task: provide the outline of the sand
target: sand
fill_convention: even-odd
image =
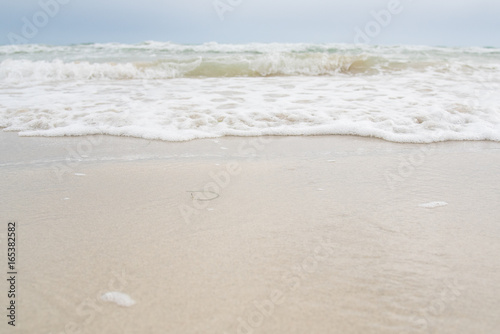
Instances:
[[[3,222],[0,237],[5,251],[7,221],[17,221],[18,267],[16,333],[430,333],[492,333],[500,331],[500,259],[500,142],[450,142],[427,145],[398,144],[375,139],[345,136],[233,138],[222,138],[173,143],[107,136],[50,138],[26,137],[0,132],[1,152],[0,210]],[[7,305],[6,293],[1,292],[0,305]],[[0,265],[6,268],[5,254]],[[9,289],[4,280],[2,291]]]

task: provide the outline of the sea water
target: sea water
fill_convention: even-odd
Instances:
[[[453,140],[483,140],[500,141],[500,48],[455,48],[416,46],[381,46],[334,44],[217,44],[185,45],[153,41],[136,44],[83,44],[67,46],[32,45],[0,45],[0,126],[6,131],[15,131],[24,136],[58,136],[100,134],[176,141],[227,136],[293,135],[353,135],[382,138],[389,141],[424,143]]]

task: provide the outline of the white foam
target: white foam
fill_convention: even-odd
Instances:
[[[325,135],[338,134],[376,137],[397,142],[427,143],[450,140],[489,140],[500,141],[500,95],[476,98],[471,94],[480,84],[472,82],[456,85],[453,78],[434,78],[420,74],[421,80],[397,78],[392,81],[385,76],[365,78],[352,77],[272,78],[237,78],[179,79],[149,83],[125,82],[95,83],[91,85],[80,85],[73,83],[14,88],[8,88],[0,97],[0,126],[24,136],[55,136],[103,134],[175,141],[226,136],[291,135]],[[435,81],[427,90],[422,90],[422,81]]]
[[[116,304],[121,306],[128,307],[133,306],[136,302],[128,295],[124,293],[120,292],[108,292],[104,294],[101,297],[102,300],[108,302],[112,302]]]
[[[421,204],[418,206],[425,208],[434,208],[448,205],[448,203],[447,202],[439,201],[434,201],[436,202],[432,202]]]

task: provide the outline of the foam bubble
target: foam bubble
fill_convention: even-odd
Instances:
[[[104,294],[101,297],[102,300],[108,302],[112,302],[120,306],[128,307],[133,306],[136,302],[128,295],[124,293],[120,292],[108,292]]]
[[[439,201],[434,201],[436,202],[432,202],[421,204],[418,206],[425,208],[434,208],[448,205],[448,203],[447,202]]]

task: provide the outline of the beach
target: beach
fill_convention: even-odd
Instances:
[[[200,333],[241,334],[266,333],[494,333],[499,331],[500,231],[500,95],[500,50],[490,47],[458,47],[324,43],[179,44],[172,42],[145,41],[136,43],[30,44],[0,46],[0,146],[2,237],[5,278],[0,299],[7,325],[20,333]]]
[[[354,136],[275,136],[206,138],[183,142],[170,142],[114,136],[40,137],[20,137],[16,132],[0,132],[1,205],[3,225],[12,220],[17,223],[18,300],[16,333],[414,333],[493,333],[499,331],[500,287],[500,223],[500,143],[492,141],[452,141],[423,144],[400,143]],[[7,229],[0,230],[1,241],[5,246]],[[8,305],[7,296],[2,292],[1,305]]]

